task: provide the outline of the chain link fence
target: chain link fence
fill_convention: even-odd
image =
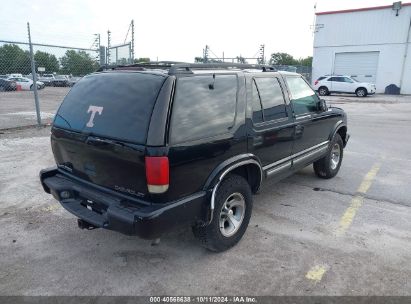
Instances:
[[[293,65],[273,65],[273,67],[280,71],[286,71],[298,73],[304,76],[309,83],[311,83],[312,77],[312,68],[311,66]]]
[[[122,65],[129,64],[133,63],[132,56],[132,48],[131,43],[127,43],[125,44],[108,47],[106,52],[107,54],[107,64],[110,65]]]
[[[105,63],[105,54],[100,53],[106,49],[95,44],[88,48],[83,48],[60,45],[54,45],[39,43],[31,43],[30,38],[26,41],[14,41],[4,40],[0,38],[0,129],[11,129],[21,127],[51,123],[57,109],[61,102],[72,86],[84,76],[97,70]],[[90,34],[90,41],[93,42],[94,37]]]

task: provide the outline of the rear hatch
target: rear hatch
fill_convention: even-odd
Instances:
[[[137,197],[144,197],[147,193],[147,186],[145,174],[145,144],[152,111],[158,95],[166,76],[141,72],[107,72],[94,74],[85,77],[74,86],[65,98],[56,115],[53,125],[51,141],[54,155],[57,165],[77,177],[95,184]]]

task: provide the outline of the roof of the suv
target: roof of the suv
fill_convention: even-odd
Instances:
[[[204,63],[196,64],[189,63],[159,62],[154,62],[152,63],[146,63],[120,66],[106,67],[102,67],[99,71],[132,71],[147,72],[159,74],[178,75],[213,73],[223,73],[232,72],[252,74],[271,73],[275,72],[284,75],[300,75],[297,73],[282,71],[278,71],[273,67],[269,65],[248,64],[228,63],[210,63],[202,64]]]

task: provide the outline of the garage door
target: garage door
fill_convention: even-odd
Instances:
[[[379,52],[346,52],[342,53],[335,53],[334,74],[341,75],[348,75],[353,77],[357,80],[361,82],[365,82],[376,83],[377,70],[378,64]]]

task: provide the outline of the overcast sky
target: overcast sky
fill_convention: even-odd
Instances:
[[[389,5],[393,1],[379,0],[267,0],[232,1],[220,0],[197,1],[193,0],[158,0],[136,1],[130,0],[104,1],[82,0],[15,0],[0,2],[0,40],[27,41],[26,22],[30,22],[32,30],[32,42],[74,46],[87,48],[91,46],[94,33],[101,33],[102,45],[107,45],[107,29],[112,31],[112,45],[124,43],[131,18],[135,23],[135,57],[149,57],[153,60],[193,61],[195,56],[202,56],[202,50],[207,43],[214,55],[221,56],[225,51],[225,57],[236,56],[251,57],[256,55],[260,44],[266,44],[266,57],[273,52],[287,52],[298,58],[312,55],[312,26],[314,19],[314,4],[317,4],[316,12],[374,6]]]

